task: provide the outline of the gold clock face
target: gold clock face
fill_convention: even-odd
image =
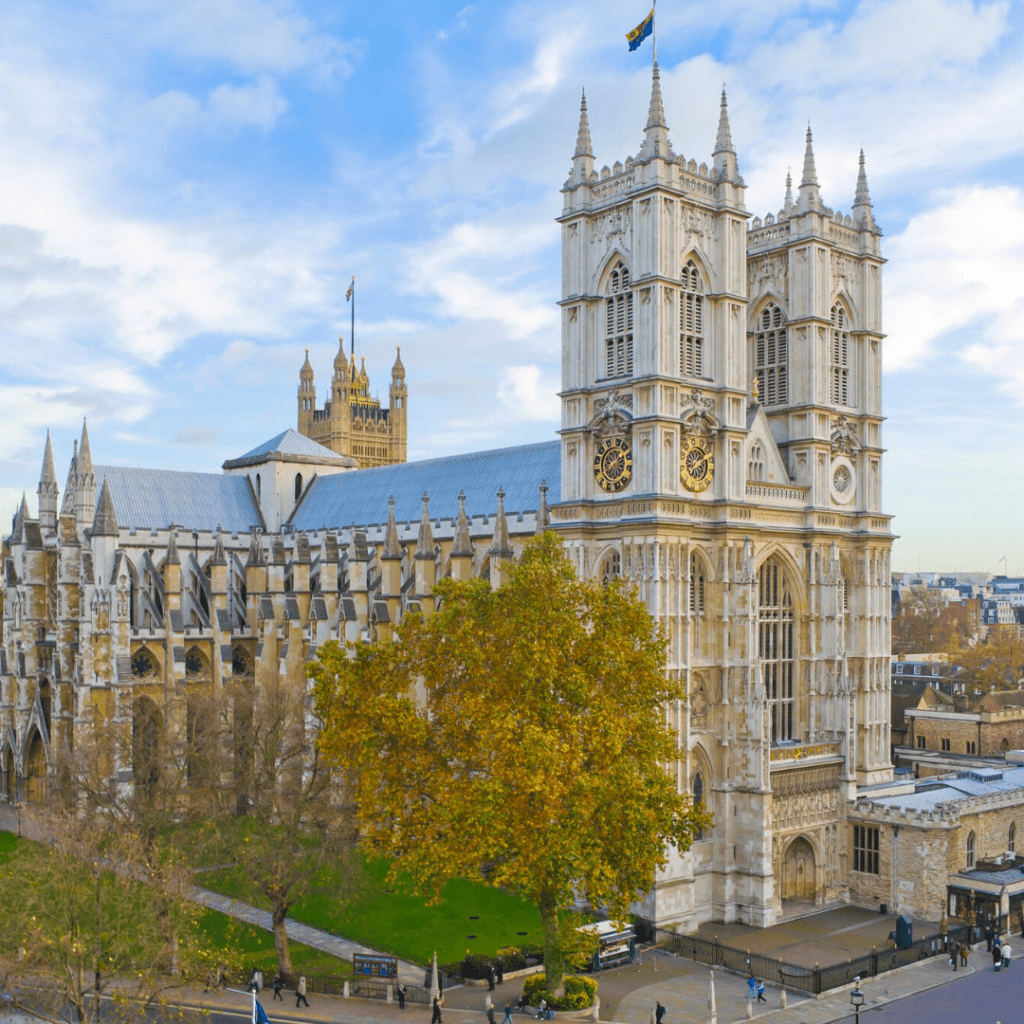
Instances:
[[[594,469],[596,480],[602,489],[609,492],[618,492],[625,488],[631,480],[632,466],[631,445],[626,439],[617,437],[606,440],[599,444],[594,461]]]
[[[711,445],[706,439],[698,437],[684,438],[680,460],[680,473],[681,481],[688,490],[699,493],[708,488],[714,480],[714,455]]]

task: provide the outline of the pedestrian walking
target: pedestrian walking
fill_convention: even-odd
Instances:
[[[513,1024],[512,1017],[513,1008],[511,1002],[506,1002],[504,1012],[505,1014],[501,1024]]]
[[[1008,969],[1011,961],[1011,947],[1008,943],[1004,943],[1001,945],[1002,965],[1004,969]]]
[[[1002,961],[1002,956],[999,947],[993,943],[991,953],[993,961],[994,971],[999,972]]]
[[[493,1004],[488,1007],[486,1013],[488,1024],[496,1024],[495,1017],[495,1013],[494,1009]]]
[[[748,981],[747,990],[747,1000],[753,1000],[756,998],[756,990],[757,986],[755,977],[751,975]]]
[[[258,970],[254,967],[251,972],[249,985],[247,990],[258,994],[259,989],[257,979]]]
[[[495,981],[496,977],[494,967],[492,964],[488,964],[487,969],[488,991],[494,991],[495,987]]]
[[[279,974],[274,977],[273,985],[274,999],[283,1001],[283,997],[281,995],[283,984],[282,980]]]
[[[762,980],[758,980],[757,989],[757,1002],[767,1002],[765,994],[765,986]]]
[[[959,950],[961,966],[967,967],[968,963],[968,959],[970,948],[969,944],[966,942],[961,942],[959,945]]]
[[[257,968],[255,972],[256,993],[258,994],[264,987],[263,971]]]
[[[991,926],[987,926],[985,930],[984,935],[986,942],[986,952],[991,953],[993,941],[993,930]]]
[[[656,1024],[662,1024],[662,1022],[666,1012],[666,1007],[658,1001],[656,1002],[655,1017]]]
[[[400,981],[396,989],[399,1007],[400,1010],[404,1010],[405,1006],[406,992],[406,985]]]
[[[954,972],[957,970],[958,958],[958,943],[954,941],[950,943],[948,964]]]
[[[499,985],[503,984],[504,976],[504,965],[503,958],[499,956],[496,960],[496,964],[497,984]]]
[[[300,975],[296,988],[296,1009],[300,1004],[300,1000],[307,1008],[309,1005],[306,995],[306,979],[304,975]]]
[[[439,1001],[439,997],[435,996],[432,1003],[432,1013],[431,1024],[442,1024],[441,1010]]]

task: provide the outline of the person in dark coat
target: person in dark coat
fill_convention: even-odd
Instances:
[[[492,1005],[487,1008],[486,1017],[487,1015],[488,1024],[496,1024],[494,1007]]]
[[[283,1001],[283,997],[281,996],[282,984],[283,984],[280,975],[275,975],[273,983],[273,990],[274,994],[273,998]]]
[[[994,968],[997,972],[1000,968],[1002,957],[1000,947],[993,942],[991,952]]]
[[[488,990],[493,991],[495,987],[495,971],[493,965],[488,964],[487,970]]]
[[[666,1012],[666,1007],[657,1000],[656,1005],[655,1016],[656,1024],[662,1024],[662,1022]]]
[[[432,1013],[431,1024],[442,1024],[441,1010],[438,996],[435,996],[432,1003]]]
[[[497,984],[503,984],[504,972],[503,958],[499,957],[496,960],[496,964]]]
[[[404,1010],[405,1006],[406,990],[406,986],[400,981],[396,988],[397,997],[400,1010]]]

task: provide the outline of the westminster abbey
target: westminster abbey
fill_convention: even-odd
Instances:
[[[386,641],[406,610],[433,611],[433,584],[443,576],[485,576],[495,587],[529,535],[556,530],[581,576],[630,579],[670,641],[666,671],[686,682],[688,702],[667,709],[678,732],[678,786],[714,812],[714,825],[684,855],[674,855],[639,911],[660,925],[688,928],[707,920],[772,924],[787,901],[830,902],[850,897],[847,811],[859,788],[890,780],[889,702],[890,520],[882,508],[881,251],[863,164],[850,156],[849,213],[834,211],[822,198],[808,129],[799,183],[786,182],[779,209],[759,218],[748,214],[724,96],[711,161],[677,152],[670,140],[656,63],[639,151],[597,168],[584,99],[569,177],[562,189],[561,428],[550,442],[406,463],[407,387],[401,359],[393,367],[388,410],[368,400],[368,380],[339,352],[325,405],[318,410],[308,358],[299,375],[298,426],[225,463],[222,475],[101,465],[83,427],[61,493],[48,437],[34,518],[24,502],[4,543],[3,643],[0,652],[0,763],[6,799],[45,800],[54,787],[56,756],[96,710],[129,729],[143,721],[169,740],[184,731],[189,686],[222,687],[233,675],[305,686],[304,665],[331,638]],[[136,769],[129,748],[115,768],[121,784],[132,786]],[[608,109],[602,118],[640,113]]]

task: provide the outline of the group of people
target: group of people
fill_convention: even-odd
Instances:
[[[993,960],[993,966],[995,971],[999,971],[1000,967],[1009,968],[1011,960],[1011,955],[1012,951],[1009,943],[1003,942],[1000,936],[996,935],[993,939],[992,944],[991,953]]]
[[[753,1000],[756,998],[756,1002],[767,1002],[765,994],[766,989],[763,981],[757,978],[752,974],[748,980],[747,991],[747,1000]]]
[[[958,969],[957,965],[967,967],[970,949],[969,944],[954,940],[949,943],[948,951],[949,953],[949,964],[954,972]]]
[[[496,984],[503,984],[504,976],[504,963],[502,957],[497,957],[494,964],[488,964],[487,970],[488,990],[493,992]]]
[[[300,975],[295,989],[296,999],[296,1009],[301,1005],[310,1006],[306,997],[307,985],[305,975]],[[248,989],[258,995],[260,991],[264,986],[264,979],[263,972],[258,968],[254,968],[251,973]],[[280,975],[276,975],[272,983],[274,998],[283,1001],[282,991],[284,987],[284,982]]]

